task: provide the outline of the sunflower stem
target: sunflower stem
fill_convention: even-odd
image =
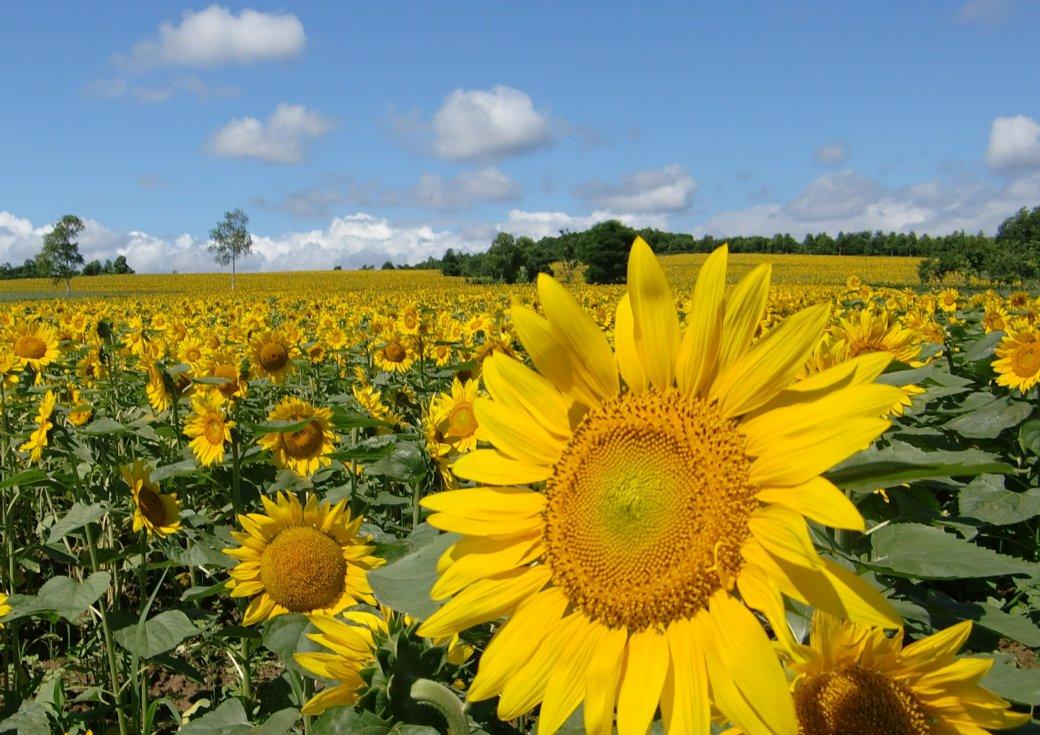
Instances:
[[[100,614],[109,670],[110,682],[115,705],[120,735],[127,735],[128,731],[115,655],[115,648],[105,604],[98,605]],[[96,573],[99,569],[96,541],[91,524],[88,523],[85,527],[92,572]]]
[[[410,692],[411,698],[435,709],[446,719],[448,735],[469,735],[469,723],[462,703],[450,689],[442,684],[428,679],[419,679],[413,683]]]

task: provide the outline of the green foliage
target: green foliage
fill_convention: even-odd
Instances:
[[[616,220],[610,220],[594,226],[583,235],[578,247],[578,254],[582,263],[586,265],[585,277],[589,283],[598,284],[624,283],[626,278],[628,254],[636,235],[636,231]]]
[[[230,211],[225,212],[224,219],[211,229],[209,233],[211,241],[207,248],[213,256],[216,263],[223,266],[231,265],[231,288],[235,287],[236,264],[238,258],[251,252],[252,246],[252,239],[248,231],[249,216],[241,209],[237,208]]]
[[[67,292],[71,292],[71,278],[78,273],[78,266],[83,265],[84,260],[79,251],[76,239],[85,227],[81,219],[73,215],[69,214],[62,217],[44,237],[41,252],[36,256],[37,274],[51,278],[56,283],[65,282]]]

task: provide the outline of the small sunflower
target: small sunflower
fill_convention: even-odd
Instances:
[[[179,504],[176,494],[161,494],[158,486],[150,480],[151,469],[140,462],[135,462],[132,466],[122,467],[121,473],[124,480],[130,488],[134,504],[133,528],[135,532],[143,529],[149,534],[162,538],[177,532],[181,529]]]
[[[69,411],[67,415],[69,422],[75,426],[82,426],[89,422],[93,414],[93,408],[89,402],[83,399],[81,391],[77,388],[73,387],[68,390],[68,401]]]
[[[190,445],[199,463],[205,467],[223,462],[226,444],[231,441],[231,429],[236,423],[227,419],[224,409],[225,398],[217,391],[205,391],[196,395],[193,400],[193,412],[184,425],[184,434],[192,438]]]
[[[267,331],[260,334],[251,341],[252,353],[252,363],[259,375],[268,378],[273,382],[281,382],[292,370],[294,366],[292,360],[297,351],[284,335],[275,331]]]
[[[373,554],[367,538],[359,533],[363,517],[352,518],[344,500],[336,504],[319,503],[316,497],[308,495],[305,506],[295,496],[279,493],[276,499],[261,498],[266,512],[238,516],[243,531],[232,531],[232,537],[242,546],[225,549],[225,553],[237,559],[238,563],[230,572],[232,597],[251,597],[242,623],[248,626],[284,613],[294,612],[318,615],[332,615],[361,602],[374,603],[366,572],[384,562]]]
[[[938,306],[943,312],[950,313],[957,311],[960,296],[959,292],[955,289],[951,288],[947,288],[938,293]]]
[[[795,645],[788,668],[795,677],[793,688],[799,735],[844,735],[848,733],[883,733],[887,735],[981,735],[987,731],[1015,728],[1030,721],[1029,714],[1009,712],[1009,703],[978,684],[994,663],[992,659],[955,656],[967,639],[973,624],[967,620],[904,647],[901,632],[890,638],[880,629],[841,621],[821,612],[815,613],[808,646]]]
[[[373,355],[373,359],[377,367],[388,372],[405,372],[414,364],[416,357],[411,340],[400,335],[392,334],[385,337]]]
[[[326,455],[334,450],[338,438],[331,429],[331,410],[327,408],[317,408],[307,402],[291,397],[286,397],[268,414],[267,421],[308,422],[300,428],[287,431],[263,434],[258,440],[259,446],[272,452],[275,464],[279,467],[291,469],[299,475],[309,477],[321,467],[330,465],[331,461]]]
[[[10,336],[13,353],[20,359],[23,364],[31,367],[35,372],[39,372],[46,366],[57,360],[60,354],[58,336],[56,331],[50,326],[36,323],[27,323],[16,327]]]
[[[436,427],[438,434],[442,441],[460,454],[476,449],[478,424],[473,405],[477,396],[478,382],[470,379],[464,383],[455,378],[450,393],[440,393],[432,399],[430,409],[430,419]]]
[[[0,630],[3,626],[1,621],[11,612],[12,608],[7,602],[7,595],[1,592],[0,593]]]
[[[294,654],[295,661],[306,670],[324,679],[335,681],[334,685],[326,686],[305,703],[301,711],[302,715],[318,715],[333,707],[352,705],[357,701],[359,691],[365,684],[360,672],[374,660],[376,644],[373,631],[382,621],[370,613],[360,613],[374,619],[370,622],[359,620],[358,613],[348,613],[344,616],[356,624],[349,624],[342,619],[323,615],[314,615],[309,619],[320,632],[308,634],[308,638],[323,647],[326,651]]]
[[[18,374],[21,369],[21,361],[6,344],[0,344],[0,385],[6,390],[12,389],[19,382],[19,378]]]
[[[543,317],[520,305],[512,308],[512,322],[537,371],[498,353],[487,358],[483,382],[491,397],[474,401],[482,436],[495,448],[474,450],[455,462],[454,473],[481,486],[432,494],[423,499],[431,525],[462,536],[443,556],[431,597],[447,601],[418,629],[421,636],[442,636],[506,617],[484,652],[468,696],[472,702],[498,696],[499,718],[512,720],[540,704],[540,733],[554,733],[582,702],[587,733],[608,733],[615,719],[619,733],[645,733],[659,708],[667,732],[705,732],[714,708],[749,733],[795,732],[797,721],[788,683],[756,610],[778,631],[785,623],[785,596],[870,624],[898,627],[898,616],[876,590],[845,568],[818,554],[806,521],[861,531],[865,521],[852,503],[820,474],[869,445],[890,423],[878,417],[900,396],[897,388],[872,383],[891,358],[874,354],[820,373],[800,384],[794,380],[828,324],[828,304],[801,310],[753,342],[768,296],[769,267],[758,266],[726,296],[727,248],[716,249],[700,269],[686,331],[682,334],[671,289],[649,246],[637,237],[628,263],[628,288],[615,317],[615,349],[566,288],[548,276],[538,278]]]
[[[36,426],[25,443],[19,446],[20,451],[29,452],[30,462],[37,463],[41,462],[43,449],[48,445],[49,433],[54,425],[52,421],[57,396],[49,389],[41,400],[36,419]]]
[[[1004,336],[995,351],[997,358],[992,365],[997,375],[997,384],[1018,390],[1025,393],[1040,382],[1040,332],[1030,326],[1016,330],[1009,330]]]
[[[217,378],[222,378],[227,381],[213,386],[226,398],[235,399],[244,397],[247,391],[247,383],[240,373],[234,356],[229,353],[217,352],[210,355],[205,373],[206,377]]]

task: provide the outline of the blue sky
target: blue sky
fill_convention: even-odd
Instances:
[[[944,232],[960,228],[990,231],[1018,206],[1040,206],[1040,57],[1033,32],[1040,26],[1040,4],[1023,0],[970,0],[962,2],[514,3],[105,3],[5,3],[0,17],[0,261],[19,262],[33,253],[47,224],[69,211],[89,221],[81,243],[89,258],[123,254],[141,271],[213,269],[204,250],[207,229],[231,206],[248,210],[257,250],[245,267],[268,270],[419,260],[448,248],[481,249],[500,230],[537,236],[615,216],[633,224],[720,235],[871,229]]]

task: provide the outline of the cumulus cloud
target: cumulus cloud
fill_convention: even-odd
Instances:
[[[1011,7],[1011,0],[964,0],[956,11],[956,17],[960,22],[968,24],[977,24],[996,25],[1006,20],[1010,13]]]
[[[449,210],[467,208],[479,202],[503,202],[517,199],[520,194],[520,187],[516,182],[503,172],[495,168],[484,168],[475,170],[464,171],[447,179],[435,174],[423,174],[415,186],[406,195],[405,199],[421,206],[441,210]]]
[[[449,160],[462,161],[490,161],[548,146],[552,141],[552,131],[548,113],[536,109],[530,96],[523,92],[504,85],[497,85],[490,90],[455,90],[448,95],[430,123],[430,129],[433,135],[432,150],[435,155]],[[409,118],[411,129],[415,128],[414,116]]]
[[[1020,115],[1007,117],[996,117],[992,123],[986,155],[987,164],[994,169],[1011,169],[1040,167],[1040,124],[1030,117]]]
[[[845,162],[848,157],[848,149],[846,144],[838,142],[819,146],[813,150],[813,156],[816,161],[825,165],[837,165]]]
[[[286,164],[300,163],[305,157],[308,142],[332,130],[334,126],[334,121],[300,105],[279,104],[265,123],[254,117],[236,118],[211,135],[208,148],[212,155],[241,158],[253,158],[271,163]]]
[[[610,184],[597,180],[586,182],[574,188],[574,195],[604,209],[632,213],[642,213],[680,211],[688,208],[699,185],[686,168],[674,163],[659,169],[642,170],[622,177],[618,184]]]
[[[562,231],[579,231],[584,230],[600,222],[613,219],[635,228],[651,227],[661,229],[667,229],[667,218],[664,214],[641,213],[619,213],[607,210],[598,210],[585,215],[574,215],[561,211],[529,211],[514,209],[509,211],[507,220],[496,225],[497,230],[538,239],[542,237],[558,235]]]
[[[1023,175],[997,188],[970,177],[934,179],[909,186],[891,188],[851,171],[824,174],[814,180],[797,196],[788,202],[761,204],[744,209],[717,213],[695,230],[699,234],[726,235],[771,235],[784,232],[800,238],[809,232],[826,232],[874,230],[943,234],[958,230],[994,233],[999,223],[1023,206],[1033,206],[1040,197],[1040,174]]]
[[[199,12],[185,11],[178,24],[163,21],[155,36],[139,41],[126,56],[117,56],[116,61],[127,67],[139,69],[160,66],[184,66],[209,67],[225,64],[252,64],[263,61],[288,59],[300,55],[304,49],[306,41],[303,25],[296,16],[290,13],[269,13],[246,9],[236,14],[222,6],[214,4]]]

